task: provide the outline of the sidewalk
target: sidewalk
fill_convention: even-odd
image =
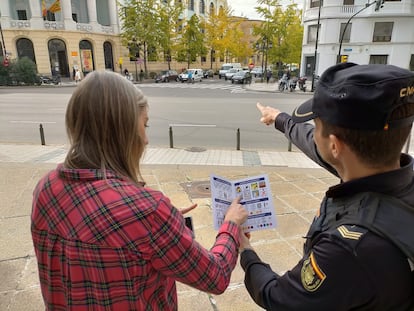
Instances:
[[[231,179],[267,173],[270,179],[278,220],[278,228],[252,233],[252,241],[259,253],[277,272],[282,273],[295,265],[301,256],[303,236],[306,232],[325,190],[331,185],[337,183],[338,179],[308,161],[301,153],[291,152],[208,150],[203,152],[194,152],[185,150],[165,148],[148,148],[143,161],[142,172],[148,186],[163,191],[177,207],[189,206],[193,202],[198,204],[198,208],[191,212],[197,240],[207,248],[211,247],[215,236],[212,218],[208,186],[209,174],[214,173]],[[30,220],[32,192],[38,180],[48,171],[52,169],[63,160],[67,149],[63,146],[51,146],[0,144],[0,173],[2,177],[0,181],[0,250],[0,310],[21,311],[28,310],[32,311],[44,309],[39,286],[36,263],[30,235]],[[233,274],[230,286],[223,295],[213,296],[178,283],[179,310],[223,311],[240,310],[261,310],[251,299],[244,287],[242,270],[238,264]]]

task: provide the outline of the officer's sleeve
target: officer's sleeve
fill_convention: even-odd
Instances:
[[[369,283],[369,278],[356,259],[352,252],[338,244],[331,241],[327,238],[323,238],[314,246],[309,254],[300,260],[294,268],[281,276],[272,271],[271,267],[260,260],[257,254],[251,250],[245,250],[241,255],[241,265],[245,272],[245,284],[248,291],[254,301],[263,308],[270,310],[348,310],[356,305],[362,305],[373,297],[374,285]],[[358,293],[354,294],[356,289]]]
[[[291,116],[285,113],[280,113],[277,117],[275,121],[275,128],[283,133],[288,140],[297,147],[307,156],[316,163],[330,172],[336,176],[338,175],[335,169],[329,164],[323,160],[318,151],[313,139],[314,129],[314,125],[310,123],[294,123],[291,118]]]

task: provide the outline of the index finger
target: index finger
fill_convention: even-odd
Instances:
[[[260,110],[260,112],[263,112],[264,107],[265,108],[261,103],[257,102],[256,107],[257,105],[258,110]]]

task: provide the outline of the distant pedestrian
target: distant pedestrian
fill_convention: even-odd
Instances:
[[[272,74],[271,70],[267,70],[266,76],[266,80],[268,84],[272,76]]]
[[[82,78],[81,75],[80,70],[78,69],[76,69],[75,76],[75,83],[76,83],[80,82]]]
[[[139,79],[141,83],[142,82],[144,77],[144,72],[141,68],[139,75]]]

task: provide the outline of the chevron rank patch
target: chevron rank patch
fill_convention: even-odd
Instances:
[[[343,238],[348,239],[355,240],[359,240],[363,234],[363,233],[356,231],[349,230],[345,225],[341,225],[341,226],[337,228],[338,231]]]
[[[301,279],[303,287],[309,292],[313,292],[317,290],[321,285],[326,278],[326,276],[323,272],[318,265],[314,256],[313,252],[311,252],[309,257],[304,261],[301,271]]]

